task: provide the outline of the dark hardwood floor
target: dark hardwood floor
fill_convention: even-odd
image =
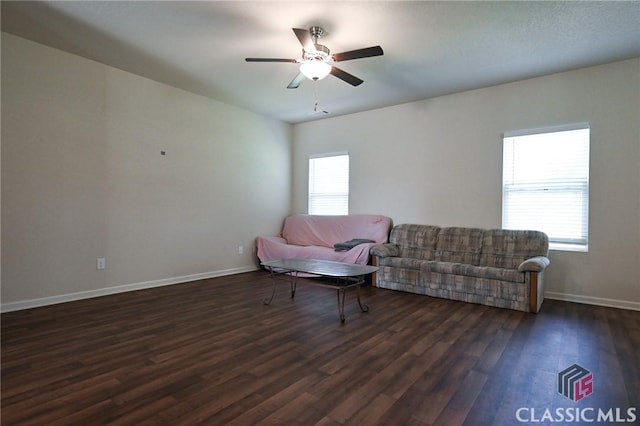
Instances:
[[[270,307],[261,303],[270,290],[270,275],[261,271],[2,314],[1,417],[2,425],[195,424],[394,425],[521,424],[518,419],[550,425],[549,416],[588,421],[602,411],[604,419],[640,421],[640,312],[546,300],[537,315],[366,287],[361,298],[371,310],[362,314],[351,291],[345,302],[346,323],[339,322],[335,290],[299,283],[295,300],[290,299],[286,282],[281,283]],[[576,363],[593,373],[593,392],[577,403],[557,393],[558,372]]]

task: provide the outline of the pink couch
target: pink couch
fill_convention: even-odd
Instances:
[[[325,216],[301,214],[297,214],[285,218],[283,229],[280,236],[265,236],[257,238],[257,252],[259,259],[263,262],[273,260],[295,258],[327,260],[361,264],[367,264],[370,258],[369,251],[371,247],[387,242],[391,225],[391,218],[379,215],[363,215]],[[375,242],[360,244],[347,251],[338,251],[334,250],[334,244],[346,242],[353,239],[369,239]]]

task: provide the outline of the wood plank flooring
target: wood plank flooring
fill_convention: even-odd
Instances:
[[[371,310],[362,314],[351,291],[345,302],[346,324],[339,323],[336,291],[299,282],[295,299],[291,301],[286,282],[281,283],[271,306],[261,304],[271,285],[268,273],[261,271],[3,314],[1,342],[1,424],[59,425],[144,424],[173,425],[209,424],[366,425],[520,425],[518,418],[540,424],[546,409],[595,416],[599,410],[640,421],[640,312],[546,300],[537,315],[367,287],[362,292],[362,300]],[[575,403],[557,392],[557,373],[575,362],[593,373],[594,393]]]

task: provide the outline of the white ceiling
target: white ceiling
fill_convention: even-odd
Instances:
[[[192,92],[255,111],[291,123],[295,123],[366,110],[598,64],[640,56],[640,2],[537,2],[315,1],[252,1],[114,1],[16,2],[2,1],[2,30]],[[322,26],[328,34],[320,41],[334,53],[377,45],[384,49],[384,56],[341,62],[338,67],[363,79],[364,83],[355,88],[331,75],[315,85],[307,80],[296,90],[285,88],[298,71],[294,63],[246,63],[244,57],[300,58],[301,47],[291,28],[307,28],[314,25]],[[313,113],[316,90],[320,109],[329,114]]]

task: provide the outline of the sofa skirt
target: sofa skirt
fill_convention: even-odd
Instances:
[[[524,282],[506,281],[502,280],[420,270],[398,268],[382,266],[378,273],[377,287],[454,300],[528,312],[529,308],[529,279],[527,273]]]

